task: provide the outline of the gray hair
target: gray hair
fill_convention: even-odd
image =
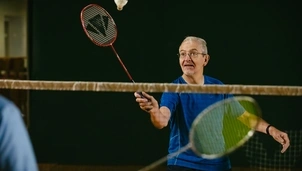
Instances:
[[[206,41],[203,39],[198,37],[192,36],[187,36],[182,42],[182,43],[188,41],[192,41],[197,42],[201,45],[202,49],[201,49],[204,54],[208,54],[207,45]]]

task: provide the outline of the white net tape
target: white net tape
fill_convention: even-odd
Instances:
[[[292,86],[270,85],[212,85],[197,85],[183,84],[161,83],[135,83],[113,82],[100,82],[78,81],[52,81],[30,80],[14,80],[4,79],[0,81],[0,89],[9,89],[32,90],[42,90],[65,91],[94,91],[99,92],[103,91],[110,92],[134,92],[138,91],[153,92],[164,92],[199,93],[226,94],[235,94],[258,95],[269,95],[292,96],[302,96],[302,86]]]

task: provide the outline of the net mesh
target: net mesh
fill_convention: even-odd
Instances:
[[[96,5],[90,5],[85,8],[82,12],[82,20],[83,26],[85,30],[88,35],[94,42],[95,43],[102,46],[106,46],[112,44],[116,38],[117,34],[116,26],[114,21],[107,11],[101,7]]]
[[[288,150],[284,153],[280,153],[280,148],[276,148],[272,147],[272,143],[268,145],[264,143],[263,138],[260,133],[255,133],[255,135],[244,145],[244,149],[245,155],[250,166],[251,170],[260,171],[290,171],[297,170],[301,169],[301,162],[299,167],[298,165],[301,161],[302,153],[302,130],[290,130],[286,132],[290,138],[290,146]]]

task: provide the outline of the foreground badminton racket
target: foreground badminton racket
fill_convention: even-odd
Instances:
[[[229,154],[240,147],[252,137],[259,121],[261,117],[261,112],[259,106],[253,98],[246,96],[236,96],[215,103],[204,110],[198,115],[192,124],[189,135],[189,143],[178,151],[160,159],[148,166],[147,166],[139,171],[148,171],[153,169],[170,159],[190,149],[198,156],[208,159],[215,159]]]
[[[91,41],[98,46],[103,47],[105,47],[110,46],[118,59],[121,65],[131,81],[135,83],[132,77],[128,71],[126,67],[119,56],[113,45],[117,37],[117,28],[115,23],[113,19],[109,13],[103,8],[100,6],[96,4],[89,4],[83,8],[80,15],[82,26],[86,34]],[[139,92],[142,97],[144,96]]]

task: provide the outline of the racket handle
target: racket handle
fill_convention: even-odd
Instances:
[[[140,98],[144,98],[148,100],[149,101],[151,100],[147,98],[141,93],[143,92],[135,92],[137,93],[142,97]]]
[[[138,93],[143,99],[144,97],[142,93],[143,92],[135,92]]]

